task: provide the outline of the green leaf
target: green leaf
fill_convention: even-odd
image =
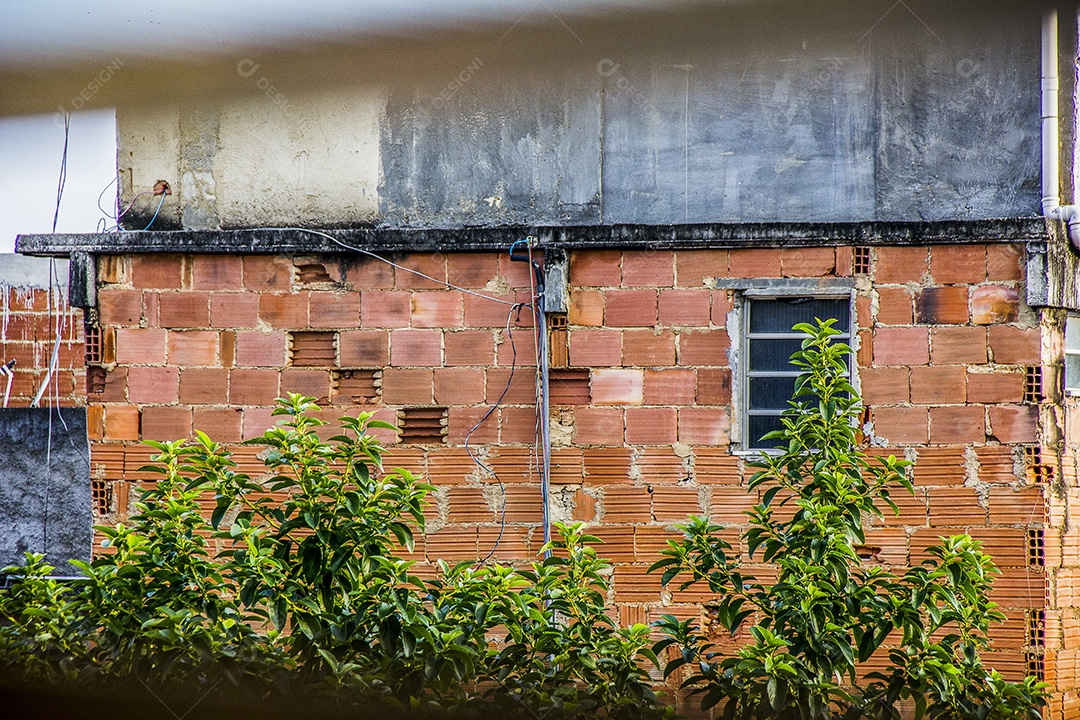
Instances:
[[[211,525],[216,531],[219,527],[222,519],[229,509],[229,504],[219,504],[214,509],[211,516]]]
[[[788,685],[784,679],[775,677],[770,677],[767,682],[767,694],[770,705],[774,712],[778,712],[786,705]]]
[[[283,631],[287,618],[287,601],[285,597],[279,595],[269,606],[270,618],[272,623],[278,631]]]
[[[394,425],[383,421],[371,419],[366,423],[366,427],[371,428],[375,428],[393,430],[397,430],[397,427]]]

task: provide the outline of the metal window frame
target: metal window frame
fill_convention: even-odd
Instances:
[[[1068,370],[1069,365],[1067,361],[1069,357],[1080,357],[1080,347],[1070,347],[1068,343],[1069,334],[1068,329],[1071,324],[1080,324],[1080,314],[1076,313],[1068,313],[1066,316],[1066,323],[1063,332],[1063,362],[1062,381],[1065,395],[1072,397],[1080,396],[1080,377],[1070,378]]]
[[[732,439],[734,453],[745,455],[773,454],[780,451],[773,448],[754,447],[750,444],[757,441],[749,437],[749,421],[751,416],[780,415],[782,411],[751,410],[749,387],[751,377],[796,377],[800,373],[796,370],[784,371],[754,371],[750,366],[750,347],[753,340],[804,338],[802,334],[792,332],[784,333],[750,333],[751,304],[756,300],[779,300],[802,297],[818,300],[847,300],[849,304],[849,323],[843,335],[838,336],[858,352],[858,340],[855,288],[822,289],[803,287],[768,288],[747,288],[737,295],[735,308],[738,314],[738,341],[733,348],[736,364],[737,390],[732,400],[733,408],[737,416],[737,422],[732,424],[737,433]],[[849,378],[857,391],[859,387],[856,357],[853,353],[849,367]]]

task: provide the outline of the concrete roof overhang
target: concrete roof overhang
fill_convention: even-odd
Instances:
[[[627,57],[650,45],[691,51],[738,37],[787,33],[793,37],[812,37],[817,30],[851,32],[853,42],[886,20],[921,28],[942,14],[962,16],[968,4],[978,12],[989,12],[987,6],[1027,8],[1040,0],[910,0],[904,4],[888,0],[312,0],[197,0],[168,4],[117,0],[89,3],[84,0],[6,0],[0,4],[0,117],[71,109],[73,104],[86,109],[169,102],[190,104],[202,98],[227,97],[254,91],[236,69],[243,60],[258,64],[292,95],[331,83],[384,85],[439,77],[477,57],[508,71],[521,62],[532,70],[573,66],[576,60],[588,60],[591,69],[601,57]]]

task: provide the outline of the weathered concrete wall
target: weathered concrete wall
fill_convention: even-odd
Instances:
[[[392,91],[388,102],[381,140],[380,214],[390,224],[432,226],[475,224],[589,224],[601,221],[601,95],[597,76],[586,66],[550,75],[531,69],[519,75],[485,68],[478,57],[457,75],[476,79],[452,94],[439,96],[445,88],[433,86]]]
[[[118,110],[121,168],[131,168],[126,198],[165,178],[175,189],[155,227],[249,227],[311,223],[323,226],[356,226],[374,222],[426,227],[542,223],[924,220],[1029,216],[1039,212],[1039,9],[1036,4],[971,3],[964,0],[946,6],[834,9],[786,7],[783,14],[719,13],[658,22],[656,28],[622,28],[611,19],[537,49],[522,32],[463,49],[443,62],[404,68],[365,86],[355,79],[277,90],[256,64],[237,66],[251,97],[211,101],[202,111]],[[128,218],[130,228],[144,227],[155,204],[142,199]]]
[[[148,226],[161,197],[148,194],[158,179],[168,182],[171,188],[151,229],[203,229],[304,224],[326,227],[368,224],[376,218],[379,164],[379,119],[385,102],[379,91],[333,90],[293,99],[298,104],[280,105],[263,96],[243,97],[210,107],[133,109],[118,111],[119,166],[123,207],[142,193],[121,223],[128,229],[142,229]]]
[[[74,569],[66,561],[70,559],[89,560],[92,545],[90,467],[85,408],[0,408],[0,566],[21,563],[24,551],[44,552],[60,574],[74,574]]]
[[[520,70],[467,66],[450,92],[397,92],[388,108],[384,137],[381,210],[392,222],[410,214],[435,223],[514,221],[522,212],[585,221],[653,223],[798,220],[955,219],[1032,215],[1038,208],[1038,13],[988,12],[976,16],[957,12],[938,16],[930,28],[918,17],[885,16],[876,27],[808,12],[805,24],[765,25],[754,18],[697,30],[695,35],[636,47],[613,45],[574,57],[562,70],[537,79]],[[565,207],[561,194],[572,179],[584,190],[599,176],[603,179],[591,213]],[[531,193],[503,191],[520,178],[536,179]],[[502,197],[502,215],[483,206],[469,213],[486,196]],[[403,187],[429,189],[419,204],[400,196]]]

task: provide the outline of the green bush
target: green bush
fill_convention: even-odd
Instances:
[[[723,718],[900,718],[902,702],[912,707],[916,718],[1037,718],[1046,685],[1029,676],[1021,683],[1010,683],[984,665],[979,654],[986,647],[989,624],[1004,618],[987,596],[996,568],[977,542],[965,535],[947,538],[928,551],[934,558],[898,577],[880,567],[862,565],[855,551],[868,521],[882,517],[882,503],[896,509],[888,494],[891,485],[913,490],[903,471],[907,463],[892,457],[872,465],[857,446],[860,399],[845,374],[850,347],[835,341],[831,321],[795,326],[808,336],[791,361],[803,370],[781,429],[766,437],[780,439],[779,453],[760,457],[749,490],[762,490],[762,500],[750,513],[750,527],[742,536],[750,555],[776,567],[776,583],[764,584],[743,571],[730,545],[719,537],[720,527],[699,516],[682,526],[684,540],[670,542],[664,558],[653,565],[665,585],[678,580],[680,590],[702,582],[717,596],[717,619],[734,637],[746,624],[752,639],[734,655],[723,657],[693,623],[667,616],[659,623],[666,637],[653,648],[657,655],[676,647],[679,655],[665,666],[665,676],[689,668],[684,685],[702,693],[705,709],[724,703]],[[874,656],[887,656],[886,669],[860,678],[860,666]],[[894,648],[883,645],[895,630],[902,638]]]
[[[144,493],[129,524],[101,529],[112,552],[80,566],[85,577],[67,584],[52,580],[42,555],[28,555],[26,565],[4,571],[18,580],[0,599],[0,669],[9,677],[73,684],[135,680],[150,688],[242,688],[261,698],[330,698],[344,708],[398,714],[520,715],[535,718],[666,718],[675,712],[655,696],[648,668],[674,651],[663,675],[687,671],[683,686],[701,693],[704,707],[723,705],[724,718],[899,718],[905,704],[920,718],[1036,718],[1046,690],[1032,678],[1008,683],[981,661],[990,622],[1002,619],[988,595],[995,566],[969,536],[948,537],[930,551],[933,559],[901,576],[861,564],[854,547],[864,542],[864,523],[881,516],[892,485],[910,489],[900,459],[871,464],[857,448],[858,395],[845,377],[847,346],[833,341],[831,323],[796,326],[809,336],[792,361],[803,369],[780,432],[781,451],[758,460],[749,490],[763,492],[743,539],[750,553],[776,568],[777,582],[767,585],[748,575],[708,519],[693,517],[653,569],[683,589],[702,582],[717,596],[716,619],[734,635],[747,627],[751,640],[734,655],[721,656],[693,623],[666,616],[658,625],[666,637],[654,645],[647,625],[621,628],[604,612],[610,566],[598,557],[582,527],[559,525],[547,557],[520,568],[491,563],[439,564],[434,578],[418,578],[408,554],[431,488],[405,470],[384,471],[381,445],[367,431],[386,426],[367,415],[342,419],[341,433],[325,441],[312,399],[296,396],[278,402],[279,423],[258,439],[267,472],[255,478],[238,472],[228,450],[200,433],[195,443],[155,443],[157,482]],[[862,677],[859,666],[884,655],[886,668]]]
[[[53,581],[41,555],[28,556],[26,566],[5,570],[19,580],[0,600],[0,665],[8,676],[76,683],[135,679],[152,689],[244,687],[261,697],[268,689],[282,696],[316,696],[379,712],[423,714],[452,710],[556,718],[656,718],[674,715],[654,694],[647,664],[655,663],[648,626],[620,628],[605,614],[609,567],[589,545],[597,540],[577,526],[559,526],[548,557],[518,569],[493,563],[440,565],[435,579],[418,578],[408,557],[415,530],[423,528],[425,498],[432,489],[405,470],[384,471],[381,444],[367,431],[384,425],[367,414],[342,419],[341,434],[322,441],[313,399],[295,396],[278,402],[279,423],[257,439],[268,474],[254,478],[238,472],[228,450],[200,433],[195,443],[155,443],[157,482],[143,494],[130,524],[101,529],[112,552],[78,565],[85,577],[67,585]],[[212,509],[199,504],[212,495]]]

